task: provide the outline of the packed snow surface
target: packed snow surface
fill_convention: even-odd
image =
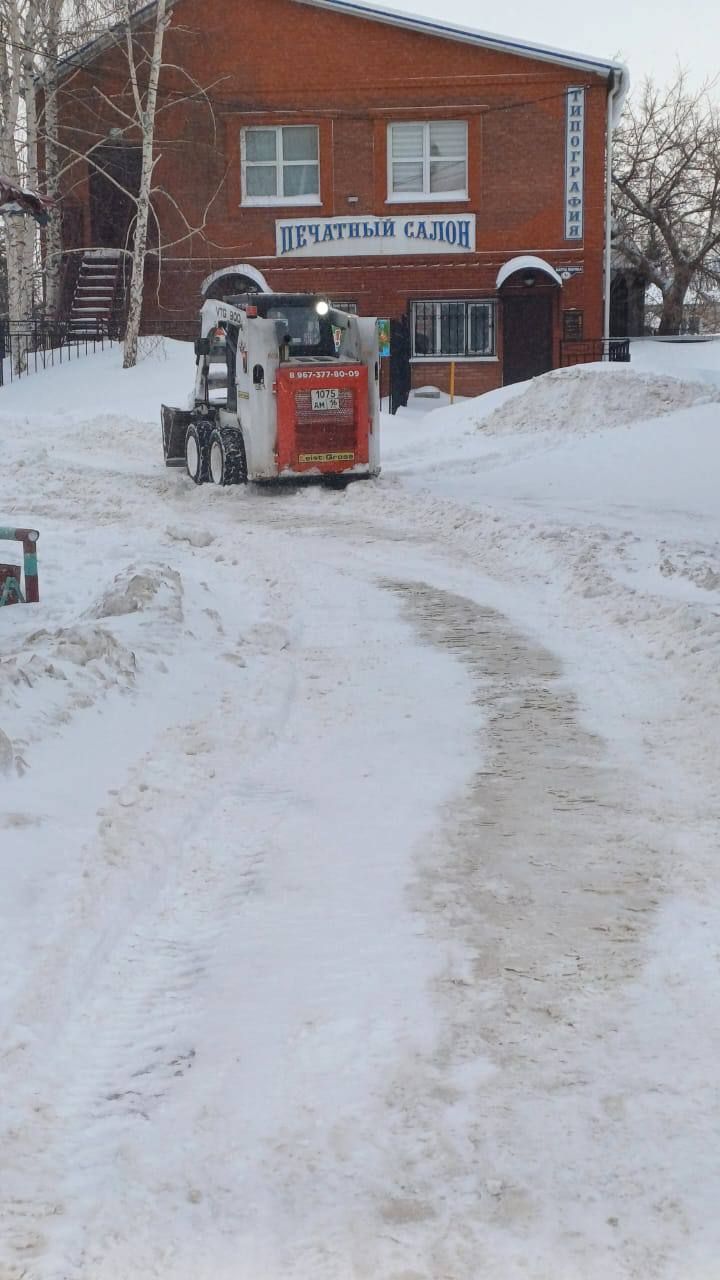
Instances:
[[[0,1098],[0,1280],[629,1280],[714,1280],[720,1255],[719,960],[720,703],[720,344],[634,344],[631,366],[583,366],[451,406],[430,398],[384,422],[382,478],[344,491],[199,487],[161,465],[159,403],[184,403],[192,378],[191,346],[154,342],[135,371],[122,371],[117,350],[0,389],[3,480],[0,523],[39,527],[40,606],[0,610]]]

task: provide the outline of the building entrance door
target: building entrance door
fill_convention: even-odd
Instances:
[[[98,248],[126,248],[131,223],[136,211],[135,203],[132,197],[139,193],[141,170],[141,151],[139,147],[118,144],[106,146],[93,151],[94,166],[89,173],[89,197],[92,246]],[[154,226],[152,217],[149,226]]]
[[[552,348],[553,294],[525,292],[516,294],[506,294],[503,299],[503,384],[507,385],[532,378],[548,371],[553,367]]]

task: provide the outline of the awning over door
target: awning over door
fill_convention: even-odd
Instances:
[[[548,262],[541,258],[533,255],[522,255],[513,258],[504,264],[499,270],[496,281],[496,288],[500,289],[510,276],[518,272],[541,271],[551,278],[553,282],[562,287],[562,280],[558,273]]]

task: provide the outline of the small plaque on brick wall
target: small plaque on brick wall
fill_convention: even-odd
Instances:
[[[578,341],[583,339],[583,322],[584,316],[582,310],[574,309],[563,310],[563,339],[566,341]]]

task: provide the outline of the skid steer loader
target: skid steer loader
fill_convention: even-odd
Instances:
[[[196,377],[192,402],[186,410],[162,406],[163,452],[167,466],[184,466],[194,483],[211,482],[218,485],[318,477],[333,485],[379,474],[379,362],[377,322],[334,309],[328,299],[314,294],[241,294],[224,301],[207,301],[201,309],[201,336],[195,345]]]

